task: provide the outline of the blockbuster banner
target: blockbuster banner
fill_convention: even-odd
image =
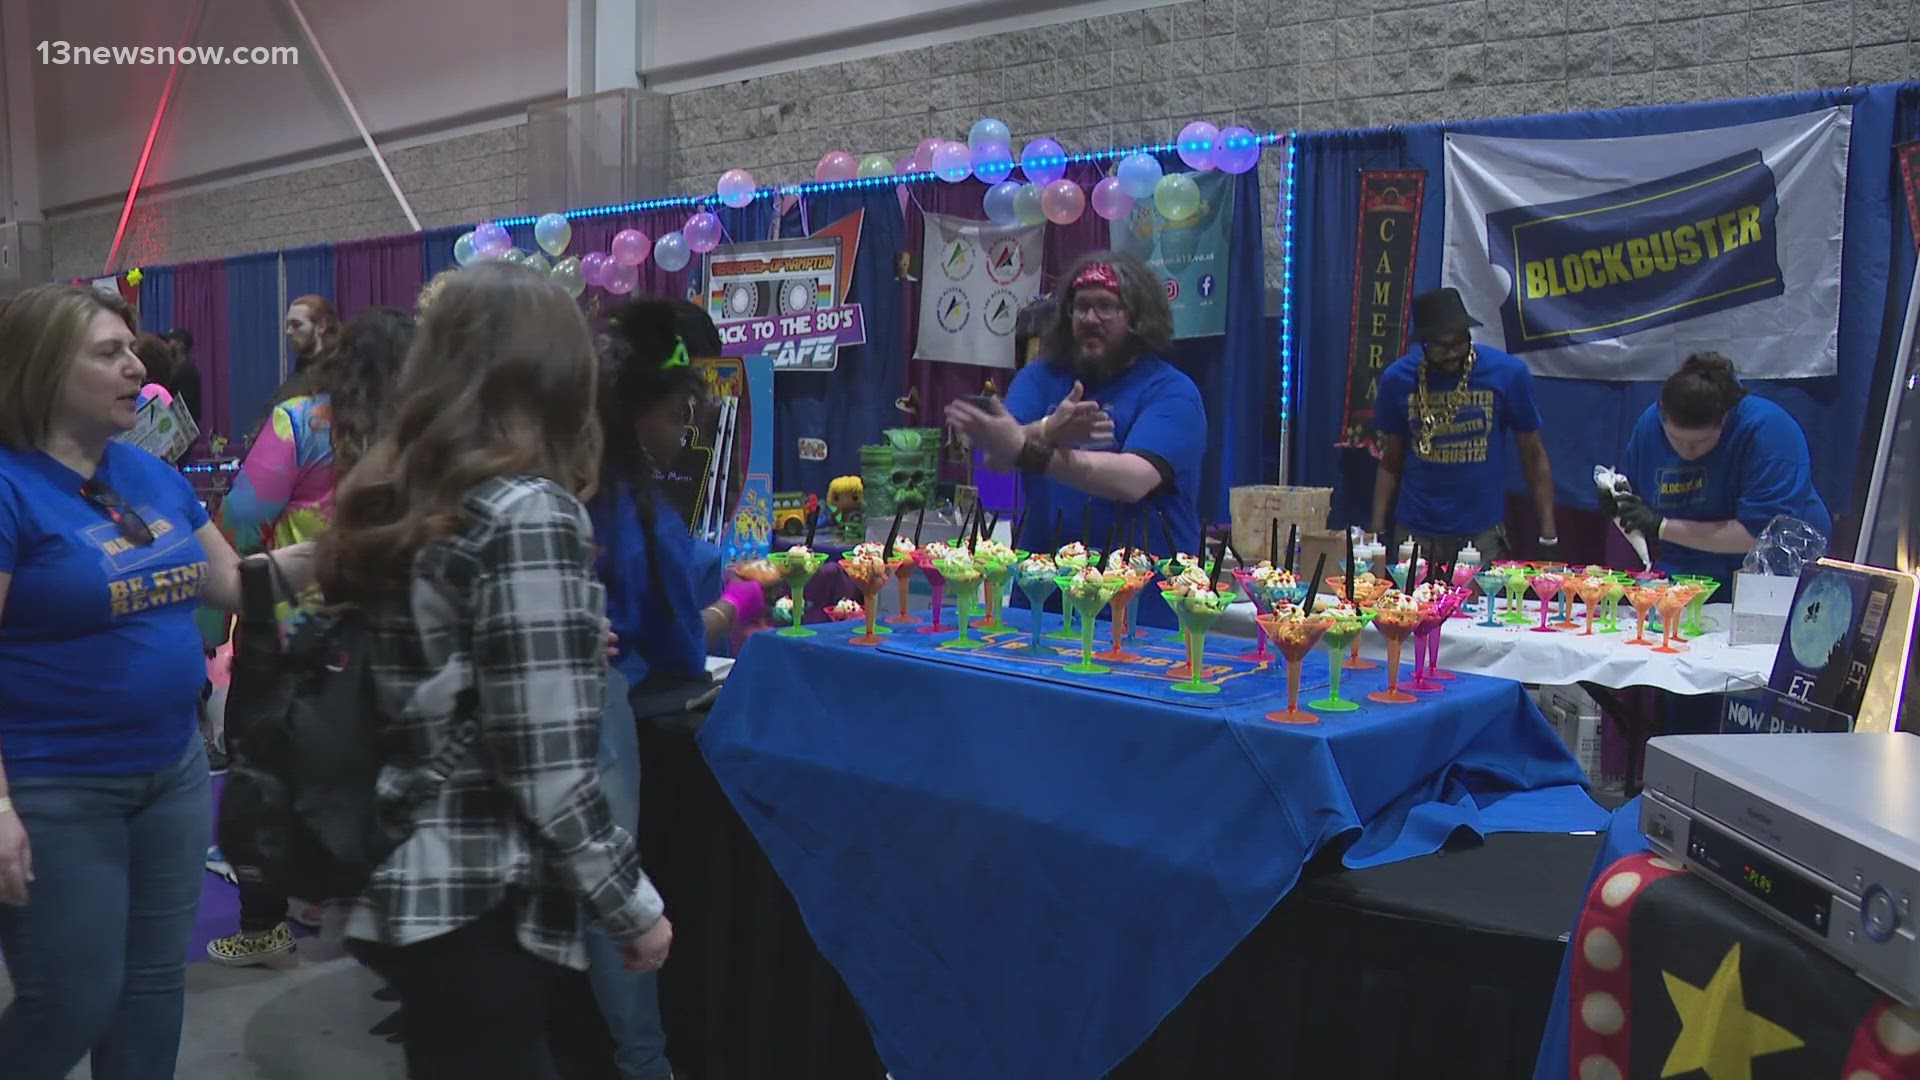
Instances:
[[[1746,379],[1808,378],[1835,374],[1850,108],[1840,107],[1760,123],[1663,135],[1583,140],[1500,139],[1447,134],[1444,284],[1460,289],[1470,313],[1487,325],[1478,338],[1524,359],[1538,376],[1599,380],[1664,381],[1692,352],[1712,350],[1728,355]]]

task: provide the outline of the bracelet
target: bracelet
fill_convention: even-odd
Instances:
[[[1043,473],[1051,462],[1055,451],[1053,443],[1043,435],[1029,435],[1022,446],[1015,461],[1017,471],[1027,474],[1036,474]]]
[[[1543,546],[1558,546],[1558,536],[1540,536],[1537,541]]]
[[[0,816],[13,812],[13,806],[10,797],[4,796],[0,796]]]

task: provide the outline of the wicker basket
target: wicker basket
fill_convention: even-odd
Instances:
[[[1330,511],[1332,489],[1273,486],[1247,486],[1230,489],[1230,502],[1233,546],[1244,558],[1255,562],[1268,557],[1272,523],[1277,521],[1281,544],[1285,543],[1292,527],[1297,525],[1303,537],[1325,531]]]

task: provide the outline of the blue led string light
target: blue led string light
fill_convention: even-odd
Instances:
[[[914,172],[905,174],[838,181],[821,181],[757,189],[753,200],[864,190],[940,181],[933,172]],[[717,194],[702,196],[674,196],[629,203],[564,211],[563,216],[569,219],[581,219],[661,209],[681,208],[714,210],[722,206]],[[1176,153],[1181,149],[1179,143],[1158,143],[1129,148],[1114,148],[1036,159],[1031,163],[1039,168],[1111,161],[1137,153],[1155,154]],[[1247,145],[1272,146],[1286,138],[1281,132],[1255,135],[1249,144],[1238,138],[1227,141],[1227,148],[1240,149]],[[503,227],[534,224],[536,215],[495,219]]]
[[[1294,138],[1287,138],[1282,189],[1283,226],[1281,237],[1282,254],[1281,327],[1281,382],[1279,408],[1281,438],[1280,447],[1282,470],[1281,482],[1286,483],[1290,462],[1290,405],[1292,396],[1294,327],[1293,323],[1292,284],[1295,254],[1296,147]]]

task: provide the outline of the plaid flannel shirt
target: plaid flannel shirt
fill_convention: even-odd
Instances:
[[[597,779],[596,764],[605,681],[604,590],[595,577],[591,520],[578,500],[553,483],[535,477],[483,482],[466,495],[462,528],[417,554],[408,602],[375,615],[381,645],[374,675],[402,753],[423,761],[451,735],[462,690],[476,690],[480,737],[436,795],[415,811],[415,832],[374,875],[348,921],[348,936],[380,944],[408,945],[457,929],[509,903],[516,905],[518,941],[535,955],[579,970],[588,966],[581,936],[582,907],[619,939],[641,934],[662,916],[663,903],[642,872],[634,840],[614,824]],[[392,767],[381,776],[381,795],[395,794],[404,776]]]

